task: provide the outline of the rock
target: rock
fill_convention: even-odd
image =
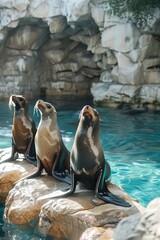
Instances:
[[[15,185],[16,181],[20,180],[19,179],[28,175],[36,170],[36,167],[32,164],[28,164],[27,160],[23,160],[21,157],[21,159],[17,159],[16,161],[5,163],[0,163],[0,204],[4,204],[7,197],[8,193]],[[6,150],[1,150],[0,154],[0,158],[1,160],[6,159],[11,156],[11,150],[10,148]]]
[[[155,199],[149,203],[145,211],[142,215],[136,214],[127,218],[123,219],[118,225],[115,232],[114,238],[115,240],[119,240],[119,236],[121,236],[121,239],[126,240],[132,239],[135,240],[140,240],[144,239],[151,240],[156,240],[160,239],[160,227],[159,229],[160,224],[160,220],[159,216],[160,212],[160,198]]]
[[[141,101],[145,103],[146,102],[151,103],[151,105],[154,101],[158,101],[159,103],[160,97],[160,84],[147,84],[143,85],[141,89],[140,94]],[[147,98],[147,102],[146,100]]]
[[[125,208],[113,205],[114,204],[106,204],[94,196],[94,191],[84,190],[77,188],[76,192],[67,198],[62,198],[49,200],[36,200],[41,196],[46,195],[56,190],[68,188],[68,185],[53,179],[53,177],[42,176],[37,178],[23,181],[18,183],[9,193],[6,201],[4,217],[5,217],[5,221],[14,224],[27,224],[35,219],[39,221],[38,228],[41,233],[45,236],[50,236],[63,239],[67,236],[70,240],[75,239],[79,239],[83,232],[88,228],[105,226],[105,228],[112,227],[114,228],[116,225],[122,218],[144,210],[145,209],[132,199],[122,190],[115,185],[111,184],[109,185],[109,189],[114,193],[124,198],[132,204],[132,208]]]
[[[22,27],[17,29],[17,31],[14,31],[14,32],[7,42],[7,47],[15,49],[33,49],[37,50],[38,48],[44,44],[44,43],[48,38],[48,32],[47,28],[42,28],[37,29],[36,27],[32,26],[27,26],[22,28]]]
[[[118,51],[124,53],[128,52],[134,49],[135,49],[136,46],[139,38],[140,37],[140,33],[138,29],[133,25],[129,24],[119,24],[115,25],[114,25],[104,30],[102,34],[102,38],[101,43],[102,41],[102,47],[104,47],[108,48],[112,50]]]
[[[107,230],[103,228],[99,227],[92,227],[87,229],[86,229],[81,236],[79,240],[104,240],[102,239],[109,240],[113,240],[113,233],[114,233],[113,229],[109,228]]]
[[[68,0],[70,1],[66,1],[62,8],[62,14],[67,18],[67,22],[73,24],[74,22],[78,22],[80,23],[84,21],[86,21],[90,19],[90,9],[89,4],[90,0]]]
[[[46,92],[46,97],[54,96],[63,100],[65,92],[72,97],[73,89],[79,89],[79,86],[76,87],[76,82],[85,82],[86,89],[80,94],[86,99],[91,96],[90,90],[92,83],[96,82],[101,83],[102,76],[106,75],[114,84],[126,85],[126,89],[131,89],[127,85],[140,86],[148,84],[155,84],[155,89],[159,81],[159,73],[158,69],[151,68],[146,70],[146,62],[160,58],[159,29],[159,11],[155,8],[151,17],[146,20],[147,24],[141,28],[136,20],[128,22],[127,18],[109,15],[109,6],[107,2],[102,0],[70,0],[66,1],[58,0],[50,1],[52,0],[1,0],[0,5],[1,12],[0,17],[0,51],[1,55],[0,68],[1,73],[0,90],[0,98],[6,98],[12,94],[25,94],[26,98],[40,97],[41,88],[45,86],[49,88]],[[147,94],[137,97],[153,105],[155,101],[160,105],[157,95],[157,93],[152,101],[147,98]],[[108,93],[103,91],[101,101],[106,105],[110,104],[110,97],[106,97]],[[112,100],[121,101],[121,97],[119,98],[117,92],[121,88],[118,85]],[[59,91],[60,88],[50,87],[60,85],[59,81],[66,82],[66,84],[60,84],[66,87],[65,91]],[[133,102],[137,99],[129,97],[130,91],[123,100]],[[96,102],[97,97],[92,90],[94,102]],[[75,82],[73,88],[71,85],[75,78]],[[111,86],[112,93],[111,96],[114,92]],[[69,84],[69,76],[71,77]],[[88,104],[87,100],[84,104]]]
[[[103,83],[93,83],[91,89],[91,91],[94,96],[95,101],[104,101],[106,100],[116,102],[129,102],[131,98],[132,99],[133,99],[139,96],[139,93],[141,88],[140,86],[136,86],[128,85],[117,84],[113,82],[105,82]]]
[[[134,63],[124,54],[119,52],[117,55],[118,64],[119,74],[118,81],[120,84],[124,84],[139,85],[143,83],[143,74],[142,67],[141,63]]]
[[[75,193],[66,199],[67,198],[61,198],[57,200],[51,200],[42,206],[40,214],[39,227],[40,232],[45,236],[53,236],[62,239],[69,238],[70,240],[75,239],[79,239],[82,234],[87,228],[94,227],[98,227],[105,226],[105,228],[111,227],[115,227],[119,219],[131,214],[136,211],[137,213],[137,203],[134,202],[135,205],[131,208],[124,208],[110,204],[104,204],[99,199],[95,199],[93,192],[84,192],[78,191]],[[110,191],[116,190],[114,192],[122,194],[121,190],[120,190],[114,185],[110,185]],[[94,201],[98,206],[94,205]]]
[[[52,177],[41,177],[33,179],[25,180],[21,182],[20,182],[10,191],[8,196],[6,200],[4,216],[7,222],[14,224],[18,224],[23,225],[28,223],[38,218],[41,206],[45,203],[42,201],[37,201],[37,198],[44,195],[47,192],[51,192],[51,191],[59,189],[59,184],[55,185]],[[67,185],[61,183],[62,187]]]
[[[36,170],[36,167],[21,158],[11,163],[0,163],[0,190],[1,188],[0,199],[1,203],[5,203],[4,219],[6,224],[16,224],[20,229],[20,225],[27,229],[28,225],[34,233],[35,224],[37,224],[38,230],[43,236],[50,236],[62,239],[69,238],[70,240],[75,239],[79,239],[85,230],[93,227],[95,230],[91,229],[91,235],[97,235],[111,236],[113,233],[106,229],[110,228],[115,228],[118,222],[123,218],[134,214],[143,212],[144,208],[133,199],[126,194],[121,188],[111,183],[108,186],[109,190],[115,194],[123,198],[131,203],[132,207],[127,208],[118,206],[112,204],[108,204],[97,198],[94,191],[83,189],[78,185],[75,192],[67,198],[60,198],[41,200],[38,198],[57,190],[63,190],[69,187],[68,185],[62,182],[56,180],[52,177],[48,176],[44,173],[40,176],[32,179],[28,179],[20,181],[16,184],[14,182]],[[10,153],[8,148],[8,152],[1,151],[1,159],[4,158]],[[104,231],[101,230],[103,226]],[[84,238],[87,235],[83,235]]]
[[[30,2],[29,8],[29,12],[32,17],[37,18],[47,18],[51,17],[60,16],[62,15],[61,6],[61,1],[57,0],[52,1],[48,0],[34,0]]]

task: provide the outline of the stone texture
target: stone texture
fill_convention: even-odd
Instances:
[[[55,237],[57,239],[79,239],[86,229],[91,228],[90,234],[95,236],[99,235],[112,237],[112,231],[107,229],[109,228],[114,229],[119,221],[123,218],[138,213],[143,213],[144,209],[141,205],[127,195],[122,189],[115,185],[110,183],[109,186],[109,190],[130,202],[133,207],[126,208],[106,203],[95,197],[94,191],[86,190],[77,185],[76,192],[66,198],[60,198],[41,200],[38,198],[60,189],[63,190],[69,187],[68,185],[56,180],[52,177],[47,176],[44,171],[43,175],[33,179],[26,179],[15,184],[16,181],[34,171],[37,168],[21,158],[13,163],[1,163],[0,166],[1,175],[0,182],[1,196],[0,201],[5,204],[4,219],[6,224],[16,224],[21,230],[21,226],[27,230],[27,226],[31,228],[30,231],[33,232],[37,223],[37,229],[42,235]],[[6,157],[9,152],[9,148],[7,154],[6,151],[1,152],[1,157]],[[104,231],[100,228],[104,227]],[[87,233],[82,236],[85,237]]]
[[[99,227],[92,227],[87,229],[86,229],[81,236],[79,240],[105,240],[103,239],[108,240],[113,240],[113,233],[114,233],[113,229],[109,228],[107,230],[103,228]]]
[[[125,208],[117,206],[110,204],[106,204],[102,203],[99,199],[94,199],[94,192],[77,192],[75,193],[67,199],[61,198],[57,200],[51,200],[42,206],[40,214],[39,227],[40,232],[45,236],[54,236],[61,239],[69,238],[70,240],[75,239],[79,239],[83,232],[88,228],[105,226],[105,228],[112,227],[114,228],[121,218],[125,217],[138,211],[139,213],[138,204],[132,201],[133,207],[129,208]],[[120,189],[113,185],[110,185],[110,190],[119,195],[124,196]],[[94,200],[99,206],[95,206],[92,201]]]
[[[12,94],[24,94],[28,98],[39,97],[44,86],[46,90],[46,97],[54,96],[62,99],[66,96],[74,96],[75,100],[78,93],[85,99],[90,98],[92,83],[104,81],[110,81],[114,84],[126,85],[126,89],[130,89],[129,85],[137,86],[141,87],[152,84],[156,88],[159,83],[159,64],[155,69],[151,62],[160,59],[160,42],[157,36],[159,27],[159,12],[154,8],[152,18],[148,18],[146,26],[140,27],[137,21],[128,23],[124,16],[123,18],[110,16],[107,11],[107,4],[100,0],[53,0],[31,0],[2,0],[0,3],[0,51],[1,55],[0,66],[1,75],[0,80],[0,97],[6,98]],[[114,92],[111,85],[112,93],[109,93],[106,87],[99,92],[100,96],[94,95],[94,91],[92,91],[94,102],[99,101],[107,105],[110,101],[110,97]],[[142,98],[139,94],[139,99],[153,104],[154,101],[159,102],[159,97],[152,95],[153,101],[146,97],[151,95],[148,91]],[[134,94],[129,94],[123,100],[129,102],[135,102]],[[117,93],[118,89],[122,90],[118,85],[112,100],[117,99],[121,100],[118,96],[122,92]],[[86,88],[81,91],[82,87],[80,82],[83,82]],[[149,64],[149,69],[145,67]],[[84,103],[88,104],[88,100]],[[149,90],[149,87],[144,90]]]
[[[128,239],[137,240],[156,240],[160,239],[160,227],[159,229],[160,223],[160,217],[159,219],[160,211],[160,198],[155,199],[149,203],[145,211],[142,215],[137,215],[139,214],[134,215],[122,220],[117,226],[114,238],[115,240],[119,240],[119,235],[124,240],[130,240]]]
[[[119,24],[111,26],[103,31],[102,36],[102,46],[105,47],[106,47],[112,50],[118,51],[124,53],[128,52],[134,49],[137,45],[137,44],[140,34],[139,30],[133,25],[129,24]]]
[[[125,85],[119,84],[112,82],[105,82],[103,83],[93,83],[92,86],[91,91],[94,96],[95,101],[100,101],[105,100],[109,102],[113,102],[117,103],[122,102],[130,102],[131,99],[135,99],[139,97],[139,94],[141,90],[141,87],[139,86]],[[145,93],[142,89],[141,95],[142,93],[142,98]]]
[[[27,163],[27,161],[20,158],[15,161],[6,163],[0,163],[0,204],[4,204],[7,197],[8,193],[15,185],[16,181],[20,180],[19,179],[28,175],[36,170],[36,168],[34,165],[30,164]],[[10,157],[11,151],[11,149],[10,148],[5,151],[3,150],[0,151],[0,158],[1,160],[6,159],[9,157]]]

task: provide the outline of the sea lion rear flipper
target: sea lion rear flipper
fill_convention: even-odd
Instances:
[[[66,197],[74,192],[76,187],[77,180],[75,179],[75,175],[73,171],[71,169],[71,183],[72,183],[70,188],[68,188],[64,190],[58,190],[44,196],[38,198],[37,200],[43,200],[51,198],[64,197]]]
[[[105,178],[105,172],[101,170],[100,169],[96,185],[96,190],[95,188],[96,195],[97,197],[106,202],[114,204],[120,206],[127,207],[131,207],[131,205],[123,199],[118,196],[114,194],[109,191],[106,185]]]
[[[105,192],[100,192],[96,193],[96,196],[102,200],[106,202],[114,204],[119,206],[126,207],[131,207],[131,205],[123,199],[118,196],[117,196],[112,193],[107,189],[107,191]]]

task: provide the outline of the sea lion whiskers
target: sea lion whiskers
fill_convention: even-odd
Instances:
[[[9,109],[12,110],[16,105],[12,100],[12,95],[9,100]]]

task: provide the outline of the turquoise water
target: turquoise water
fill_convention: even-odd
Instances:
[[[106,159],[111,166],[112,172],[112,182],[123,188],[125,191],[133,197],[139,200],[139,201],[144,207],[153,199],[160,196],[160,119],[160,115],[148,112],[149,113],[142,113],[138,115],[125,115],[119,109],[105,108],[96,108],[99,110],[101,118],[101,127],[100,131],[101,141]],[[79,110],[70,110],[68,111],[58,111],[58,123],[62,132],[63,138],[66,145],[70,150],[71,148],[79,117]],[[0,148],[9,147],[11,144],[11,129],[13,113],[8,108],[8,102],[0,102]],[[39,116],[35,115],[33,117],[38,125],[39,120]],[[33,114],[33,108],[31,108],[29,113]]]

